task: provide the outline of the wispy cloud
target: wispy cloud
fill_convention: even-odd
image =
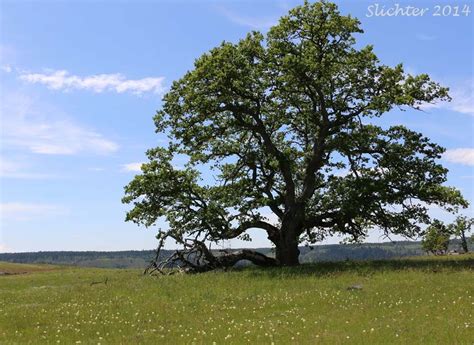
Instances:
[[[0,107],[0,118],[2,122],[2,141],[4,145],[27,149],[31,152],[40,154],[61,155],[70,155],[85,152],[99,154],[107,154],[115,151],[119,148],[116,143],[105,138],[95,130],[84,127],[76,123],[58,109],[38,102],[22,94],[2,95],[2,101]]]
[[[149,92],[157,94],[163,93],[164,89],[163,83],[165,77],[150,77],[139,79],[128,79],[123,75],[119,73],[111,74],[103,74],[91,75],[82,77],[77,75],[73,75],[65,70],[59,70],[46,73],[31,73],[21,72],[19,78],[28,83],[44,85],[53,90],[62,90],[66,91],[73,90],[88,90],[96,93],[100,93],[106,91],[111,91],[119,93],[131,92],[132,94],[141,95]]]
[[[474,115],[474,78],[468,81],[467,81],[462,85],[453,89],[451,94],[453,101],[447,105],[451,108],[451,109],[461,113],[469,114],[470,115]]]
[[[450,88],[450,95],[452,98],[452,102],[441,102],[434,104],[424,104],[421,109],[428,109],[439,108],[446,109],[457,112],[474,116],[474,78],[469,80],[462,82]]]
[[[129,172],[141,172],[141,166],[145,163],[143,162],[136,162],[132,163],[122,164],[122,171]]]
[[[0,176],[2,176],[17,173],[21,168],[21,164],[12,161],[0,156]]]
[[[415,35],[418,40],[425,41],[431,41],[436,40],[437,37],[435,36],[423,33],[419,33]]]
[[[1,66],[0,67],[0,68],[3,72],[8,73],[12,72],[13,69],[12,68],[10,65],[3,65]]]
[[[219,12],[232,22],[239,25],[249,27],[253,29],[268,29],[278,23],[278,16],[272,17],[259,17],[243,15],[236,12],[223,7],[219,7]]]
[[[25,162],[17,160],[13,160],[0,156],[0,177],[3,178],[26,179],[44,179],[56,177],[55,175],[42,173],[34,172],[29,171],[30,165]]]
[[[21,221],[28,220],[40,217],[56,216],[66,214],[67,210],[65,207],[51,204],[35,203],[12,202],[0,203],[0,218],[4,221]]]
[[[456,148],[458,149],[453,149],[447,150],[443,156],[444,159],[450,162],[455,163],[466,165],[474,166],[474,148]]]

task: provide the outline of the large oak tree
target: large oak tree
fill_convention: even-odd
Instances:
[[[147,151],[149,161],[125,189],[124,202],[134,204],[126,219],[150,227],[165,218],[170,228],[161,229],[158,236],[160,241],[170,238],[184,246],[172,257],[196,271],[231,265],[244,258],[260,265],[297,265],[300,243],[314,243],[332,234],[345,234],[355,241],[362,240],[370,229],[379,228],[386,233],[415,237],[421,230],[419,226],[430,222],[427,207],[432,204],[447,208],[467,205],[458,190],[445,186],[447,170],[437,162],[445,150],[421,134],[400,126],[385,128],[375,125],[373,120],[394,108],[417,111],[422,104],[449,100],[448,90],[433,81],[425,74],[413,76],[405,73],[401,64],[392,67],[381,64],[371,46],[358,47],[355,38],[363,32],[357,19],[340,14],[335,4],[323,1],[312,4],[307,3],[292,10],[264,35],[253,31],[237,43],[225,42],[197,59],[193,69],[172,84],[155,119],[157,131],[169,135],[169,145]],[[249,239],[249,229],[261,229],[275,246],[275,258],[248,250],[220,253],[208,249],[208,244],[234,238]],[[185,168],[177,169],[172,161],[177,156],[188,159]]]

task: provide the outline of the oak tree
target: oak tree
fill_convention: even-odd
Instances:
[[[166,239],[173,239],[182,246],[169,261],[176,261],[197,271],[232,265],[244,259],[259,265],[298,265],[300,243],[312,244],[334,234],[342,234],[361,242],[371,229],[381,229],[386,235],[395,234],[413,237],[421,232],[420,225],[429,223],[428,206],[432,204],[447,208],[467,205],[458,190],[445,186],[447,170],[437,161],[445,150],[421,134],[400,125],[385,128],[376,124],[376,119],[394,108],[416,112],[425,103],[449,100],[448,89],[431,80],[427,74],[411,75],[406,73],[401,64],[391,67],[381,63],[370,46],[356,46],[356,38],[363,33],[358,19],[340,14],[335,4],[322,1],[312,4],[307,2],[293,9],[265,34],[254,31],[236,43],[225,42],[195,60],[194,68],[173,83],[154,119],[157,131],[169,135],[169,146],[150,149],[147,153],[149,160],[138,175],[126,186],[123,202],[133,204],[125,219],[149,227],[162,218],[169,226],[159,231],[160,248]],[[248,240],[250,229],[260,229],[274,245],[275,255],[270,257],[250,250],[220,252],[208,247],[211,243],[237,238]],[[187,160],[183,168],[176,168],[175,157]]]

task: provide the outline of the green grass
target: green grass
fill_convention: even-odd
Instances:
[[[31,343],[133,344],[137,343],[166,344],[319,344],[474,344],[474,255],[454,257],[383,261],[330,263],[264,270],[256,268],[196,275],[179,275],[154,277],[144,276],[138,270],[115,270],[80,268],[62,268],[38,272],[33,268],[23,270],[32,273],[4,276],[0,276],[0,344]],[[362,284],[362,290],[347,290],[354,284]],[[107,284],[90,284],[108,278]],[[0,263],[0,271],[11,265]]]

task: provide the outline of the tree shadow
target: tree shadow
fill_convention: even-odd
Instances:
[[[279,278],[290,276],[321,276],[336,275],[349,272],[364,276],[370,275],[381,272],[400,271],[404,271],[408,270],[432,273],[447,272],[469,270],[474,270],[474,255],[460,255],[459,257],[427,258],[428,257],[419,258],[361,261],[349,260],[338,262],[325,262],[306,264],[294,267],[274,267],[270,268],[250,267],[238,268],[234,270],[247,271],[247,274],[252,277],[262,277],[262,276]]]

